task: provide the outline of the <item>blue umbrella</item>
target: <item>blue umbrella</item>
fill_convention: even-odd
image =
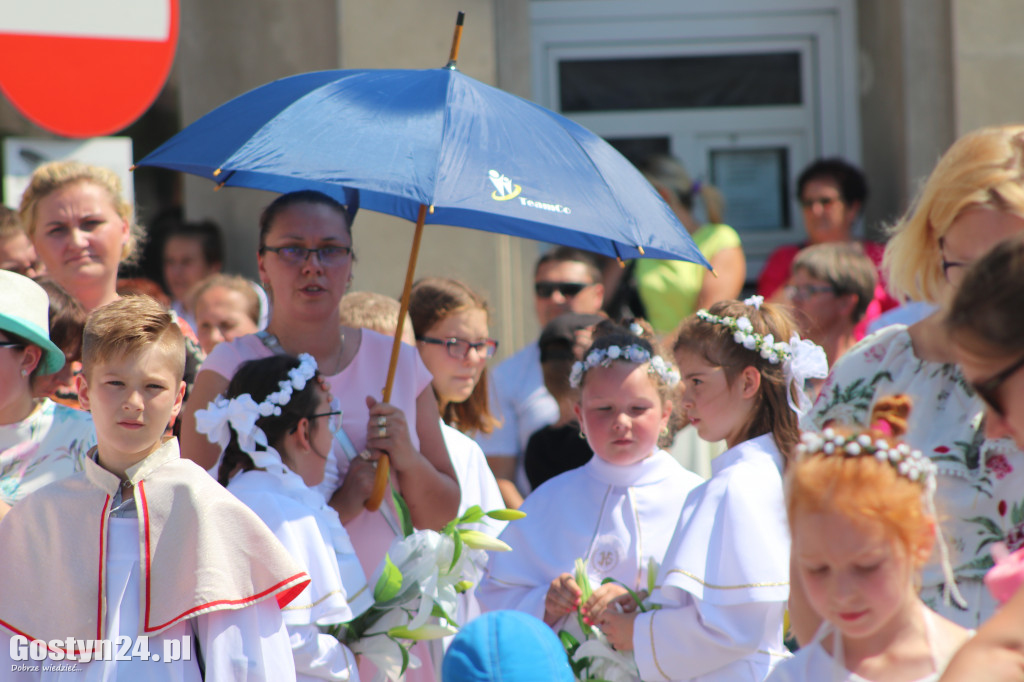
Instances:
[[[710,267],[672,211],[631,163],[601,138],[575,123],[533,103],[481,83],[451,68],[420,70],[332,70],[292,76],[256,88],[206,114],[138,162],[138,166],[158,166],[201,176],[221,184],[281,192],[316,188],[351,205],[358,191],[358,206],[416,221],[421,206],[429,207],[424,223],[464,227],[572,246],[622,259],[645,257],[686,260]]]
[[[240,186],[283,193],[303,189],[317,189],[352,207],[357,206],[417,221],[384,399],[389,400],[423,225],[436,224],[471,228],[581,248],[623,260],[641,257],[684,260],[711,267],[671,209],[633,165],[604,140],[559,114],[465,76],[455,68],[462,22],[460,13],[449,63],[445,68],[421,70],[329,70],[287,77],[249,91],[206,114],[135,164],[162,167],[207,178],[222,186]],[[378,487],[367,508],[377,509],[387,480],[387,465],[378,468]]]

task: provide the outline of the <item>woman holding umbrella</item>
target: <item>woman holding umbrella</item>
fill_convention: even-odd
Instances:
[[[391,456],[394,484],[408,503],[415,527],[440,529],[457,514],[459,491],[442,437],[436,401],[430,388],[431,375],[412,348],[402,348],[391,404],[373,398],[384,387],[392,339],[372,331],[340,326],[338,305],[351,279],[353,258],[350,219],[345,207],[326,195],[310,190],[281,195],[261,215],[258,262],[260,276],[273,301],[273,312],[266,331],[217,345],[202,367],[183,417],[182,452],[207,469],[216,464],[220,449],[196,431],[196,412],[225,390],[237,367],[244,361],[280,353],[313,355],[335,394],[341,401],[342,429],[360,456],[350,461],[336,446],[321,488],[349,530],[367,576],[372,574],[394,536],[382,514],[365,512],[364,505],[370,495],[375,472],[375,461],[381,453]]]

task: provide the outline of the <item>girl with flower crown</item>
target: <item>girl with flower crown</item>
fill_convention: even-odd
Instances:
[[[938,678],[952,654],[970,637],[970,632],[930,610],[918,596],[919,573],[937,541],[934,502],[936,466],[920,452],[894,440],[905,432],[911,402],[903,395],[877,400],[870,428],[845,434],[829,427],[822,434],[805,433],[786,476],[788,520],[792,536],[793,562],[812,608],[823,621],[815,637],[791,659],[782,663],[772,674],[769,682],[791,682],[824,680],[910,682],[930,682]],[[956,590],[942,538],[938,543],[950,590]]]
[[[218,480],[265,521],[292,556],[309,574],[312,582],[282,613],[290,638],[298,680],[359,680],[354,654],[331,635],[321,633],[319,627],[349,621],[372,604],[372,597],[351,541],[338,516],[314,487],[323,480],[327,458],[341,416],[313,357],[305,353],[297,358],[284,354],[246,362],[237,370],[224,396],[220,396],[198,415],[209,440],[224,448]]]
[[[582,431],[596,456],[583,466],[551,478],[528,496],[522,508],[528,516],[508,526],[500,537],[514,549],[511,553],[493,554],[476,596],[487,610],[510,608],[529,612],[559,631],[577,610],[590,625],[591,614],[628,589],[639,590],[648,584],[649,563],[661,561],[687,492],[702,480],[682,467],[657,443],[666,432],[672,410],[671,393],[679,378],[678,372],[654,351],[651,342],[626,330],[618,328],[598,338],[573,369],[570,382],[581,391],[576,411]],[[584,559],[590,582],[597,587],[588,601],[581,599],[583,591],[572,573],[576,559]],[[601,585],[609,577],[617,582]]]
[[[651,600],[662,608],[641,612],[630,597],[621,598],[595,617],[616,649],[633,651],[643,680],[762,681],[787,653],[783,643],[783,621],[789,590],[789,538],[783,498],[782,474],[788,457],[799,439],[797,410],[809,402],[800,389],[805,379],[826,374],[824,351],[794,334],[795,326],[784,309],[755,297],[744,302],[723,301],[684,320],[675,345],[675,357],[683,377],[682,409],[703,440],[724,440],[730,449],[712,461],[712,477],[688,495],[660,570]]]

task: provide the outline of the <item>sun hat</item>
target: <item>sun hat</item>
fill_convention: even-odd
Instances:
[[[41,375],[53,374],[62,368],[65,362],[64,354],[49,338],[48,325],[49,298],[44,289],[27,277],[8,271],[0,270],[0,330],[17,336],[31,344],[39,347],[43,352],[39,371]]]
[[[453,639],[443,660],[442,679],[447,682],[574,682],[574,676],[565,650],[551,628],[535,617],[520,611],[504,610],[485,613],[467,624]]]

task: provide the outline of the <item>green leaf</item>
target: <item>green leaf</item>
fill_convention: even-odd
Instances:
[[[435,600],[431,612],[431,616],[443,619],[451,623],[455,624],[456,622],[454,618],[444,610],[440,603]]]
[[[414,630],[410,630],[404,626],[393,627],[386,632],[389,637],[416,641],[422,641],[438,639],[456,634],[458,632],[457,628],[436,624],[427,624]]]
[[[452,535],[454,542],[453,557],[450,565],[448,569],[448,573],[451,573],[455,567],[460,557],[463,550],[463,540],[460,532],[457,532]]]
[[[397,491],[392,488],[392,498],[394,502],[397,517],[404,537],[408,537],[413,534],[414,530],[409,509],[403,497]]]
[[[469,524],[478,522],[483,518],[484,512],[479,505],[472,505],[457,521],[458,524]]]
[[[388,601],[398,595],[401,590],[402,586],[403,577],[400,571],[391,560],[389,555],[386,555],[384,567],[381,574],[374,588],[373,594],[375,602],[379,603]]]
[[[576,648],[581,644],[570,632],[561,629],[558,634],[561,641],[566,650],[574,653]]]
[[[612,577],[606,577],[601,584],[603,585],[611,583],[617,584],[624,588],[637,605],[641,613],[647,611],[642,604],[642,600],[637,593],[619,580]]]
[[[409,661],[410,661],[408,649],[393,637],[391,637],[392,641],[399,645],[401,651],[402,659],[402,664],[401,668],[400,675],[404,675],[408,667]]]
[[[527,514],[519,510],[511,509],[497,509],[486,512],[486,516],[497,520],[506,521],[513,521],[525,518]]]

